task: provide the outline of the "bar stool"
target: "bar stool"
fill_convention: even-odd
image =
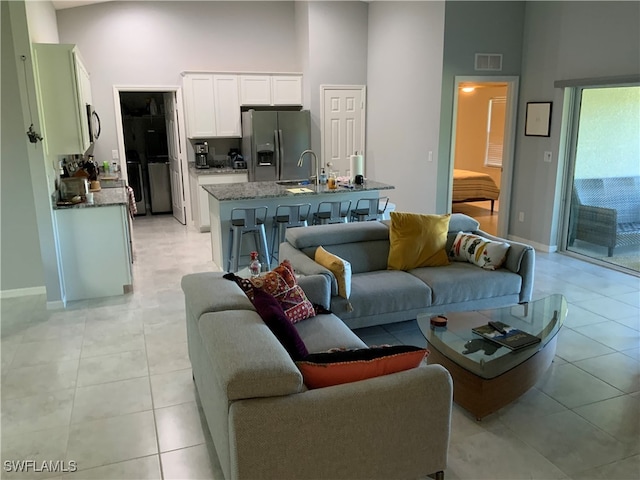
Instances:
[[[351,210],[350,215],[350,221],[373,221],[380,220],[387,206],[389,199],[388,197],[378,197],[374,198],[362,198],[357,201],[356,208]]]
[[[253,233],[256,249],[263,258],[264,264],[270,270],[270,260],[265,229],[265,225],[267,214],[267,206],[259,206],[261,207],[243,208],[233,208],[231,212],[231,226],[229,236],[229,272],[237,272],[239,259],[242,243],[242,236],[246,233]]]
[[[349,212],[351,205],[351,201],[346,200],[344,201],[325,201],[319,203],[317,211],[313,213],[313,225],[322,224],[347,223]]]
[[[271,254],[271,260],[273,264],[276,248],[277,244],[279,254],[279,244],[284,241],[287,228],[301,227],[308,225],[307,221],[310,214],[311,204],[307,203],[301,203],[303,204],[281,205],[277,206],[275,214],[273,218]]]

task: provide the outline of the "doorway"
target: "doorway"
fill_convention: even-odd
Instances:
[[[570,131],[571,144],[565,197],[569,200],[564,225],[564,250],[635,274],[640,273],[640,144],[637,139],[640,128],[640,85],[622,86],[599,86],[574,88],[570,93],[574,95],[572,116],[574,122]]]
[[[123,177],[133,189],[137,208],[137,216],[163,214],[172,214],[181,224],[186,225],[185,190],[183,173],[184,151],[181,138],[180,101],[177,88],[166,88],[114,87],[118,144],[121,158],[126,158],[126,166],[122,165]]]
[[[514,147],[518,81],[518,77],[456,77],[451,155],[451,176],[450,201],[452,212],[464,213],[479,221],[481,230],[500,236],[506,235],[511,183],[511,173]]]

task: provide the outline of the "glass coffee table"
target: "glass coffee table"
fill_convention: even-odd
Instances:
[[[551,295],[527,304],[479,311],[444,313],[448,319],[446,327],[432,327],[430,320],[435,314],[431,313],[418,315],[417,320],[420,329],[427,341],[431,354],[426,358],[429,364],[441,364],[452,374],[454,390],[454,401],[480,419],[512,402],[532,387],[548,369],[555,355],[557,334],[563,323],[568,311],[567,303],[563,295]],[[538,337],[542,340],[535,345],[514,351],[485,339],[472,332],[472,328],[486,324],[490,321],[498,321]]]

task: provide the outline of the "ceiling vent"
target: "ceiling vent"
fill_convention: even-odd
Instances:
[[[475,56],[475,71],[502,71],[502,54],[496,54],[477,53]]]

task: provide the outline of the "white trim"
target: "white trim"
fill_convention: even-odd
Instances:
[[[15,289],[5,290],[0,290],[0,299],[21,297],[28,296],[46,294],[46,286],[39,286],[37,287],[31,287]]]
[[[366,103],[366,85],[346,85],[340,84],[336,85],[332,84],[322,84],[320,87],[320,115],[321,137],[320,143],[321,147],[321,165],[326,165],[324,148],[325,140],[324,118],[325,114],[324,110],[325,100],[325,93],[330,90],[357,90],[361,91],[361,97],[362,103],[360,112],[361,114],[361,131],[363,150],[363,152],[366,156]]]
[[[548,253],[554,253],[558,251],[557,245],[547,245],[535,242],[528,239],[524,239],[520,237],[509,235],[507,238],[514,241],[519,243],[523,243],[532,246],[536,250]]]
[[[180,134],[178,139],[179,143],[179,153],[182,177],[183,199],[183,203],[185,210],[185,215],[186,227],[194,226],[194,222],[192,218],[188,163],[186,151],[186,126],[185,122],[182,89],[181,85],[113,85],[117,143],[120,159],[122,177],[126,182],[128,179],[126,172],[126,155],[123,132],[122,115],[120,104],[120,92],[175,92],[176,98],[176,108],[178,115],[178,126]],[[122,167],[124,161],[124,170]]]
[[[298,75],[302,76],[304,72],[276,72],[268,71],[270,72],[258,71],[231,71],[209,70],[204,71],[202,70],[186,70],[179,73],[183,77],[190,74],[221,74],[228,75],[226,74],[241,75]]]
[[[507,83],[507,92],[505,118],[505,131],[503,147],[503,157],[500,190],[500,207],[498,213],[497,236],[506,238],[508,227],[508,221],[510,214],[510,205],[516,134],[519,84],[519,76],[499,76],[480,75],[476,76],[455,76],[454,83],[454,95],[449,165],[449,179],[447,203],[450,212],[452,207],[452,195],[453,173],[455,156],[456,134],[458,103],[458,93],[460,84],[469,82],[482,83]]]
[[[57,310],[64,309],[67,307],[66,306],[65,302],[61,301],[47,301],[46,304],[46,309],[49,310]]]

